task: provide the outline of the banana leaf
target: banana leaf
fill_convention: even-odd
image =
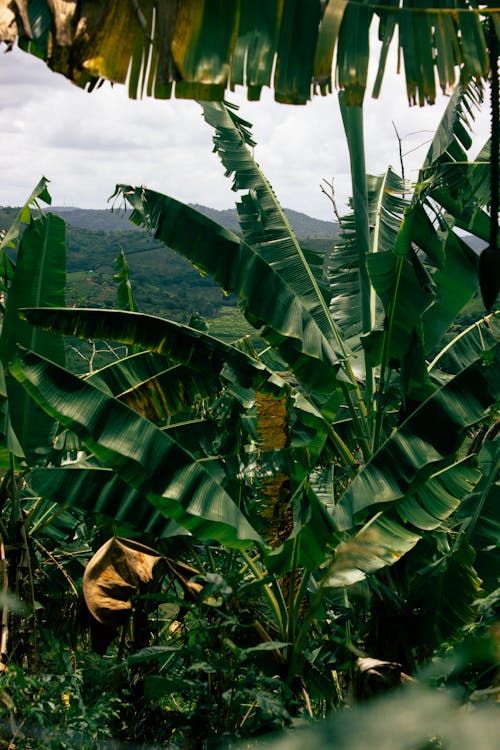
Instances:
[[[7,301],[0,339],[0,356],[4,366],[13,358],[17,343],[21,344],[60,364],[64,364],[65,358],[64,342],[59,338],[39,329],[35,329],[19,317],[19,309],[25,306],[64,305],[66,280],[66,242],[64,221],[51,213],[33,216],[29,202],[21,214],[24,223],[31,217],[20,239],[15,268],[7,295]],[[40,410],[12,378],[6,376],[9,418],[11,425],[29,462],[37,462],[48,452],[55,422]],[[36,203],[36,197],[47,197],[45,182],[43,179],[29,200]]]
[[[478,462],[483,474],[481,482],[477,484],[474,492],[466,498],[459,511],[458,516],[462,521],[463,533],[476,552],[475,568],[482,580],[483,593],[489,594],[497,589],[500,576],[500,441],[498,437],[498,423],[492,425],[485,435],[486,439],[478,456]]]
[[[204,374],[208,372],[214,377],[219,377],[224,367],[233,368],[240,373],[242,383],[248,387],[262,387],[266,381],[271,381],[269,386],[278,385],[280,379],[273,373],[268,371],[262,363],[238,349],[194,328],[151,315],[112,310],[73,308],[29,308],[22,311],[29,323],[62,334],[85,338],[94,338],[138,346],[165,357],[170,361],[184,364],[196,373]],[[113,368],[100,370],[99,378],[115,376],[117,371]],[[153,361],[150,356],[145,363],[141,357],[141,367],[151,368]],[[125,369],[122,359],[119,370]]]
[[[221,104],[205,102],[201,104],[205,121],[214,129],[214,148],[225,168],[225,176],[233,178],[233,191],[248,190],[237,205],[239,221],[244,241],[253,247],[269,265],[276,269],[295,294],[303,296],[307,305],[324,335],[334,347],[339,345],[339,335],[329,315],[325,302],[326,288],[322,289],[317,273],[308,261],[273,190],[255,161],[252,149],[256,144],[251,135],[251,124],[237,116],[235,106],[227,102]]]
[[[481,472],[471,465],[470,460],[460,460],[431,476],[412,494],[397,505],[394,513],[392,508],[376,513],[369,521],[336,548],[333,558],[322,579],[322,585],[333,588],[347,586],[361,581],[369,575],[397,563],[400,558],[412,550],[426,532],[436,529],[456,511],[465,496],[469,495],[481,478]],[[339,519],[338,510],[334,509],[333,516]],[[455,560],[449,563],[454,570]]]
[[[361,293],[358,274],[359,254],[357,243],[357,226],[354,214],[350,214],[342,218],[339,237],[330,256],[328,270],[330,285],[330,311],[348,341],[362,333],[361,312]],[[408,203],[404,196],[409,190],[409,186],[390,168],[381,176],[366,175],[368,204],[368,222],[371,229],[369,247],[370,253],[392,252],[400,226],[404,210]],[[373,327],[380,323],[380,310],[374,309],[375,301],[371,300],[370,317]]]
[[[335,375],[345,354],[338,349],[338,342],[326,337],[316,317],[317,308],[321,303],[316,297],[311,301],[299,294],[282,273],[282,259],[280,251],[275,262],[268,262],[262,258],[257,248],[249,245],[193,209],[173,199],[151,191],[129,186],[117,186],[117,194],[122,194],[133,208],[131,220],[153,232],[155,237],[185,256],[197,267],[213,276],[225,290],[235,292],[241,299],[245,315],[256,328],[265,324],[265,338],[271,345],[275,345],[288,363],[312,389],[329,393],[336,389]]]
[[[305,465],[309,466],[317,459],[328,437],[335,441],[335,435],[327,421],[330,417],[327,403],[324,407],[324,415],[312,401],[290,384],[245,351],[220,341],[200,331],[156,317],[119,311],[50,308],[46,309],[27,309],[22,312],[30,322],[56,332],[87,338],[102,338],[149,348],[158,354],[144,352],[111,364],[88,377],[90,381],[154,421],[161,420],[195,404],[202,398],[215,395],[224,386],[246,408],[254,403],[256,389],[280,397],[288,393],[289,405],[294,415],[291,421],[291,441],[303,454]],[[180,360],[179,367],[165,368],[165,363]]]
[[[135,312],[140,311],[133,295],[129,267],[122,247],[119,256],[115,259],[113,280],[117,283],[117,300],[118,308]]]
[[[476,553],[474,549],[463,535],[459,535],[455,543],[449,551],[430,564],[420,569],[412,580],[408,597],[408,607],[412,614],[412,628],[415,646],[430,654],[432,650],[444,643],[448,643],[476,620],[478,613],[478,600],[481,594],[481,581],[475,568]]]
[[[192,407],[197,403],[218,393],[222,387],[221,379],[209,370],[202,373],[184,365],[170,365],[167,358],[148,352],[140,352],[112,363],[88,375],[87,381],[109,393],[143,416],[156,423],[164,421],[170,417]]]
[[[150,503],[168,518],[173,519],[201,540],[214,539],[229,546],[246,546],[261,540],[219,482],[213,479],[206,469],[178,444],[148,421],[86,382],[31,352],[25,352],[18,355],[11,366],[11,372],[38,404],[50,415],[75,432],[99,461],[113,469],[120,478],[147,498]]]
[[[477,291],[477,255],[467,243],[459,236],[453,232],[449,232],[445,244],[445,257],[443,265],[433,276],[433,281],[436,286],[436,297],[422,315],[423,337],[423,348],[426,354],[437,347],[452,323]]]
[[[479,80],[471,79],[465,83],[461,82],[455,88],[433,137],[422,166],[422,173],[419,182],[430,178],[436,180],[436,166],[441,165],[449,165],[450,161],[467,162],[467,152],[472,144],[472,128],[475,114],[483,100],[483,88]]]
[[[476,360],[481,359],[487,364],[491,359],[491,353],[500,340],[500,310],[478,320],[455,335],[436,355],[427,368],[433,376],[442,377],[457,374]]]
[[[414,547],[422,537],[418,534],[405,528],[399,523],[386,517],[382,514],[378,514],[354,535],[336,548],[332,559],[321,579],[321,585],[327,588],[342,588],[358,583],[363,580],[369,575],[383,568],[394,564]]]
[[[377,16],[383,19],[388,41],[380,50],[378,80],[385,67],[389,43],[396,35],[403,58],[409,102],[422,104],[435,101],[437,82],[445,92],[456,83],[457,65],[463,65],[467,76],[485,78],[489,69],[487,48],[480,15],[473,3],[452,1],[438,8],[434,2],[416,5],[412,0],[382,5],[370,1],[358,6],[340,2],[259,0],[246,4],[228,3],[221,0],[187,0],[181,4],[168,0],[158,4],[145,0],[138,6],[110,0],[104,8],[78,2],[67,6],[32,1],[15,13],[7,2],[0,11],[0,41],[12,44],[18,39],[20,47],[46,61],[49,67],[90,91],[103,79],[129,84],[129,96],[135,98],[145,93],[159,98],[184,97],[221,101],[227,86],[245,85],[250,99],[259,99],[262,85],[272,87],[276,101],[305,104],[317,87],[323,93],[332,90],[332,75],[346,90],[350,104],[362,104],[368,73],[370,26]]]
[[[0,241],[0,250],[3,256],[5,255],[3,251],[8,248],[15,248],[18,239],[26,225],[30,223],[32,215],[31,208],[39,208],[39,199],[50,205],[52,201],[50,194],[47,187],[49,181],[43,176],[21,209],[13,222]]]
[[[457,453],[465,438],[468,429],[482,420],[500,397],[500,349],[498,341],[490,351],[488,361],[481,357],[453,377],[422,404],[386,441],[355,478],[338,503],[335,513],[340,528],[348,529],[353,527],[357,516],[382,507],[388,508],[410,497],[414,497],[431,475],[455,462]]]
[[[178,535],[185,535],[190,533],[174,521],[167,518],[160,510],[155,507],[141,491],[136,490],[125,482],[110,469],[99,467],[81,467],[76,463],[66,467],[42,467],[34,469],[30,474],[28,481],[33,491],[42,497],[57,503],[65,508],[71,508],[105,516],[118,522],[125,524],[142,533],[151,535],[157,538],[165,538]]]

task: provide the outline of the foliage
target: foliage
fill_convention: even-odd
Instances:
[[[111,741],[117,730],[120,701],[110,690],[104,691],[95,683],[91,686],[88,682],[88,674],[91,669],[95,678],[102,679],[103,667],[100,663],[100,674],[95,667],[80,665],[75,668],[70,661],[70,654],[62,654],[62,664],[55,664],[51,673],[49,664],[45,665],[44,672],[38,675],[30,674],[13,664],[3,677],[0,694],[4,717],[0,722],[0,736],[18,745],[26,740],[32,750],[71,750],[76,747],[89,750],[111,746]]]
[[[202,276],[184,259],[143,232],[134,229],[121,212],[54,208],[54,213],[66,221],[67,269],[68,281],[67,304],[83,307],[114,307],[116,298],[116,291],[112,276],[115,259],[123,247],[129,267],[139,308],[143,311],[187,323],[194,310],[209,320],[237,304],[236,297],[222,295],[220,288],[209,276]],[[298,212],[286,211],[294,230],[307,247],[330,247],[330,238],[335,236],[335,223],[316,220]],[[199,211],[206,214],[234,231],[238,231],[237,210],[216,211],[197,205]],[[0,209],[0,229],[7,230],[17,214],[16,209]]]
[[[158,7],[152,0],[143,0],[140,5],[123,5],[115,0],[103,11],[78,0],[63,10],[43,0],[31,3],[27,12],[16,14],[8,5],[0,7],[0,40],[12,45],[17,38],[21,47],[47,62],[51,68],[92,91],[102,79],[128,84],[130,97],[151,96],[223,100],[225,89],[244,84],[250,99],[259,99],[263,85],[272,87],[277,101],[304,104],[314,92],[330,93],[333,79],[344,91],[351,104],[362,104],[368,76],[371,26],[376,24],[380,46],[374,94],[380,89],[389,49],[395,37],[403,58],[409,102],[434,102],[438,85],[445,92],[454,84],[459,67],[470,77],[487,77],[489,66],[486,38],[480,21],[489,14],[497,23],[498,13],[487,6],[478,13],[474,3],[449,1],[442,8],[433,3],[417,6],[408,1],[381,7],[375,3],[323,2],[316,0],[304,4],[296,0],[284,2],[260,0],[248,5],[237,2],[188,2],[180,6],[171,0]]]
[[[78,591],[82,562],[110,536],[139,537],[161,554],[165,572],[160,592],[130,591],[132,618],[114,647],[119,716],[142,742],[173,741],[195,749],[207,742],[258,734],[322,716],[345,703],[368,697],[367,681],[379,676],[370,659],[392,675],[382,686],[398,684],[438,652],[453,648],[469,631],[477,635],[498,618],[498,423],[500,348],[498,312],[479,320],[439,347],[440,338],[476,293],[476,256],[456,227],[483,235],[488,195],[469,188],[483,181],[484,163],[465,163],[464,115],[481,101],[480,86],[463,82],[452,99],[414,189],[392,171],[368,178],[363,172],[363,134],[360,116],[342,106],[353,168],[353,215],[343,220],[341,235],[331,253],[303,248],[254,157],[250,126],[231,105],[203,102],[203,116],[214,132],[214,146],[235,189],[244,192],[237,207],[242,234],[230,231],[189,206],[145,188],[118,185],[117,192],[134,209],[130,218],[237,296],[254,336],[228,343],[210,335],[202,318],[193,316],[189,326],[135,311],[126,256],[117,259],[119,310],[65,308],[52,299],[44,306],[17,293],[28,268],[20,260],[37,220],[50,229],[51,219],[29,217],[14,266],[7,266],[7,303],[22,316],[5,315],[2,337],[8,374],[42,408],[56,441],[24,466],[8,464],[5,507],[15,522],[23,507],[23,550],[34,568],[45,548],[58,571]],[[80,377],[26,345],[30,331],[56,333],[131,347],[125,356]],[[81,567],[73,577],[51,547],[37,541],[37,512],[48,513],[45,526],[53,539],[73,540]],[[26,654],[38,628],[53,633],[54,624],[36,615],[32,572],[23,591],[31,584],[30,615],[17,621]],[[53,510],[59,503],[68,515],[61,530]],[[496,656],[482,677],[491,689]]]

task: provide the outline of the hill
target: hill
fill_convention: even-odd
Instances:
[[[332,239],[336,237],[338,232],[338,224],[333,222],[317,219],[296,211],[289,209],[284,209],[293,230],[299,239],[304,240],[308,239],[327,238]],[[236,209],[218,210],[197,204],[192,204],[192,207],[204,214],[209,218],[219,223],[223,226],[235,232],[239,232],[239,227]]]
[[[116,287],[113,281],[114,261],[123,247],[130,269],[133,292],[142,311],[157,314],[186,323],[192,312],[197,312],[206,318],[214,318],[227,306],[234,307],[237,303],[236,297],[224,296],[219,286],[209,277],[200,275],[186,260],[131,223],[122,211],[82,209],[73,207],[52,207],[48,209],[63,218],[67,226],[68,274],[68,303],[81,306],[112,307],[116,304]],[[324,222],[291,210],[289,218],[305,248],[320,250],[328,248],[338,228],[333,222]],[[197,205],[198,210],[234,231],[238,229],[236,209],[220,211]],[[0,208],[0,229],[6,229],[18,213],[18,208]]]
[[[67,223],[79,228],[109,232],[116,231],[137,230],[137,228],[128,221],[128,215],[121,210],[105,210],[85,209],[55,206],[47,209],[63,218]],[[299,239],[318,238],[335,238],[339,227],[336,223],[317,219],[290,209],[284,209],[294,231]],[[191,204],[193,208],[225,227],[235,232],[239,232],[239,227],[236,208],[219,210],[198,204]]]

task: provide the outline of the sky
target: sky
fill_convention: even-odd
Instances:
[[[22,206],[41,176],[49,178],[53,205],[104,209],[116,183],[143,185],[189,203],[197,203],[220,209],[233,207],[236,197],[216,155],[212,153],[212,131],[202,118],[200,106],[191,101],[128,100],[125,86],[106,84],[89,94],[48,69],[43,62],[15,48],[9,52],[0,47],[0,206]],[[338,210],[343,214],[351,191],[348,156],[336,92],[326,97],[317,96],[305,106],[278,105],[269,91],[264,92],[260,102],[248,102],[243,88],[226,97],[240,106],[240,115],[254,123],[255,157],[283,206],[323,219],[334,219],[331,204],[319,189],[323,179],[334,180]],[[403,77],[388,71],[379,100],[365,99],[365,132],[367,172],[374,174],[384,172],[389,164],[400,172],[398,145],[394,125],[402,139],[406,177],[415,179],[428,143],[448,100],[442,95],[434,107],[408,107]],[[487,135],[487,112],[477,123],[479,147]]]

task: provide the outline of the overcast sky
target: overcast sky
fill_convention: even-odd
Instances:
[[[89,95],[52,71],[41,61],[17,49],[7,53],[0,49],[0,205],[22,205],[41,176],[49,178],[53,205],[104,209],[116,183],[142,184],[186,202],[203,204],[220,209],[233,207],[235,198],[218,159],[211,151],[211,130],[202,119],[198,104],[188,101],[128,100],[124,86],[106,84]],[[318,188],[323,178],[334,178],[338,205],[342,213],[351,190],[347,154],[336,94],[316,98],[304,107],[276,104],[267,91],[260,102],[247,102],[243,90],[227,97],[241,106],[240,114],[253,123],[256,142],[255,157],[284,206],[324,219],[332,219],[331,205]],[[413,151],[404,158],[407,177],[414,178],[426,151],[425,145],[440,119],[446,100],[443,96],[434,107],[407,107],[403,77],[390,74],[383,85],[381,98],[376,101],[367,96],[365,106],[365,131],[368,172],[375,174],[383,172],[390,163],[399,171],[398,145],[392,121],[403,138],[403,151]],[[487,132],[486,117],[477,124],[481,144]]]

